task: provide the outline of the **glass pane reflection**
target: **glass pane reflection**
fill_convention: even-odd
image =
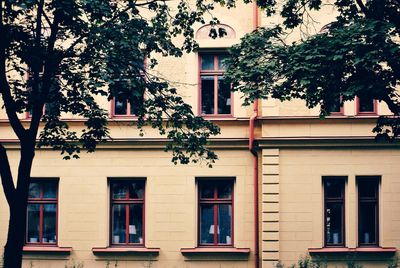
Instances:
[[[112,243],[115,244],[121,243],[125,243],[126,239],[126,212],[125,205],[118,205],[118,204],[113,206],[113,224],[112,239]]]
[[[213,205],[201,205],[200,212],[200,240],[201,244],[210,244],[214,243],[214,236],[215,228],[213,223],[214,217],[214,210]]]
[[[28,204],[27,211],[27,242],[32,243],[39,243],[40,235],[40,205],[38,204]]]
[[[341,203],[327,203],[326,206],[326,212],[325,210],[326,219],[325,224],[326,224],[325,228],[326,234],[326,243],[335,245],[336,244],[342,244],[343,242],[342,226],[343,220],[343,213],[342,215],[343,204]]]
[[[218,238],[218,243],[221,244],[231,244],[232,242],[231,226],[232,218],[232,211],[231,213],[232,206],[230,205],[219,205],[218,208],[218,222],[219,226],[218,231],[219,229]]]
[[[43,207],[43,233],[42,242],[45,243],[56,243],[56,205],[54,204],[44,204]]]

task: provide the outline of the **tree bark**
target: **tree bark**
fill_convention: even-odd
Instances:
[[[21,156],[19,164],[17,185],[15,197],[9,205],[10,214],[7,241],[4,250],[4,268],[21,268],[22,262],[23,247],[25,242],[27,209],[27,201],[28,197],[30,176],[34,154],[34,142],[27,144],[21,143]]]
[[[23,248],[25,240],[26,226],[26,221],[27,207],[26,202],[23,202],[23,200],[19,200],[10,207],[10,215],[8,231],[7,242],[4,249],[4,268],[18,268],[22,267],[22,258]]]

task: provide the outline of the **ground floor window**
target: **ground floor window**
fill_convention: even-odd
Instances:
[[[58,190],[58,180],[39,180],[33,179],[29,185],[29,190],[27,210],[27,218],[26,241],[27,244],[50,245],[57,245],[57,212]]]
[[[345,182],[346,177],[323,177],[324,193],[324,220],[325,246],[344,246],[345,244],[345,187]]]
[[[145,181],[135,179],[133,180],[112,180],[110,184],[111,194],[111,245],[144,245],[144,208],[145,186]]]
[[[358,240],[359,246],[377,246],[379,243],[379,203],[379,195],[378,193],[380,177],[369,177],[357,177],[358,199]]]
[[[198,181],[199,195],[199,246],[210,246],[233,245],[233,179],[223,179],[219,180],[213,179],[203,179]]]

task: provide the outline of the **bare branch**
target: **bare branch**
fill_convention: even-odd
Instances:
[[[29,130],[31,135],[34,140],[37,134],[40,122],[43,112],[43,107],[51,85],[51,79],[55,74],[55,70],[58,69],[59,62],[55,57],[54,48],[59,28],[60,16],[61,16],[60,12],[55,11],[53,23],[50,24],[51,33],[49,38],[47,50],[46,57],[44,64],[43,83],[40,91],[37,89],[32,91],[33,99],[35,100],[33,109],[32,114],[32,118]]]
[[[13,202],[14,197],[15,193],[15,188],[9,162],[8,159],[7,153],[5,148],[1,143],[0,145],[0,175],[5,195],[8,204],[12,204]]]
[[[13,129],[17,136],[20,140],[24,138],[25,132],[26,131],[19,120],[17,115],[15,103],[13,98],[11,92],[9,84],[7,80],[6,71],[6,49],[7,45],[5,41],[1,41],[0,44],[0,93],[2,96],[3,101],[8,118]],[[3,23],[3,1],[0,1],[0,36],[6,36],[6,29]]]
[[[355,0],[361,11],[367,16],[369,15],[369,11],[366,7],[362,1],[363,0]]]
[[[70,54],[75,47],[86,37],[90,34],[90,29],[88,32],[84,33],[82,33],[80,37],[74,41],[69,48],[65,50],[64,55],[66,55]],[[132,8],[132,6],[129,6],[124,9],[116,14],[109,20],[105,22],[100,26],[97,26],[97,28],[101,28],[106,27],[117,19],[118,19],[121,14],[128,11],[128,10]]]

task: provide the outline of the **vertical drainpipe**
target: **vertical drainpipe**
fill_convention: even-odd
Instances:
[[[250,118],[249,123],[249,149],[253,156],[253,174],[254,196],[254,246],[255,264],[255,268],[259,268],[259,258],[260,260],[259,253],[259,205],[258,200],[259,202],[258,194],[259,196],[258,177],[258,157],[257,153],[254,149],[254,139],[255,133],[254,125],[256,120],[258,116],[258,99],[256,99],[253,104],[253,113]],[[256,0],[253,0],[253,30],[257,29],[259,25],[259,16],[257,4]]]

